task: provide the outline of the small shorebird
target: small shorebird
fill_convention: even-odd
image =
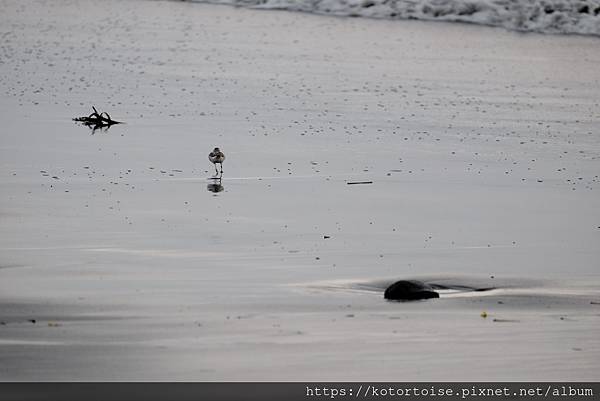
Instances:
[[[217,147],[209,154],[208,159],[214,164],[217,175],[219,172],[217,169],[217,163],[220,164],[220,171],[221,175],[223,173],[223,169],[222,164],[225,159],[225,156],[223,152]]]

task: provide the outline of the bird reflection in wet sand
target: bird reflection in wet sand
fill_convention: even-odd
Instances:
[[[207,185],[207,190],[214,193],[218,193],[223,191],[224,187],[221,183],[221,178],[222,177],[212,178],[213,182]]]

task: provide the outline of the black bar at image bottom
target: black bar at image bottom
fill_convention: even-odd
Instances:
[[[485,382],[470,383],[448,382],[385,383],[381,382],[332,382],[326,383],[310,382],[177,382],[173,383],[143,382],[5,382],[0,384],[0,401],[68,401],[72,400],[109,401],[154,401],[165,400],[206,401],[298,400],[306,401],[329,400],[449,400],[536,400],[540,399],[553,400],[600,400],[600,383],[573,382],[569,383]]]

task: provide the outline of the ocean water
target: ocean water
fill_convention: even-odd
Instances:
[[[363,17],[389,19],[412,19],[462,22],[502,27],[510,30],[556,34],[576,34],[600,36],[600,0],[189,0],[198,2],[224,4],[265,9],[278,9],[341,16]]]

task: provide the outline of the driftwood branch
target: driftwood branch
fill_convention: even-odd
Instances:
[[[93,112],[89,116],[85,117],[78,117],[73,119],[74,121],[83,123],[83,124],[95,129],[104,127],[108,127],[115,124],[121,124],[122,122],[111,119],[110,115],[106,112],[99,113],[94,106],[92,106]]]

